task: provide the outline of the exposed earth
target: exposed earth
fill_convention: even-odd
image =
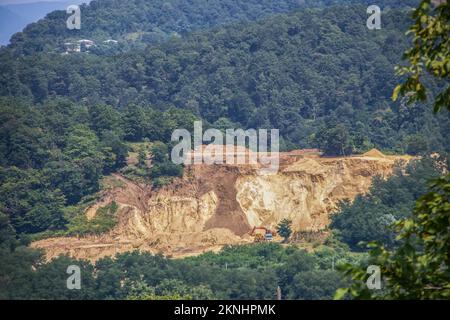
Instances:
[[[137,249],[177,257],[200,254],[206,251],[216,251],[226,245],[254,242],[249,233],[256,225],[273,229],[284,217],[292,220],[294,230],[322,230],[328,226],[330,214],[335,210],[340,200],[347,199],[353,200],[357,195],[367,192],[375,175],[386,177],[391,174],[397,162],[406,163],[411,158],[406,156],[387,156],[375,149],[359,156],[323,158],[313,151],[299,151],[280,153],[280,169],[276,175],[260,175],[257,166],[233,165],[192,165],[185,168],[183,177],[158,190],[152,190],[150,184],[140,184],[117,174],[110,176],[117,182],[115,187],[103,191],[99,201],[85,212],[89,219],[95,216],[97,209],[114,201],[118,204],[118,224],[109,232],[99,236],[50,238],[32,243],[33,247],[45,249],[48,259],[64,254],[93,261],[103,257]]]

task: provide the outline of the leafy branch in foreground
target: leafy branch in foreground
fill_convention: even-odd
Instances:
[[[420,198],[417,203],[411,218],[402,220],[394,224],[394,228],[398,233],[397,240],[402,242],[394,251],[388,251],[383,245],[373,242],[369,244],[371,249],[369,253],[368,265],[376,265],[380,267],[383,284],[382,290],[369,290],[365,283],[367,276],[365,267],[361,265],[356,267],[347,264],[341,267],[345,274],[353,280],[350,287],[337,290],[334,299],[341,299],[349,295],[357,299],[450,299],[450,272],[449,268],[450,226],[450,174],[432,181],[430,192]]]
[[[408,60],[409,66],[396,67],[397,75],[408,75],[403,84],[399,84],[395,89],[393,95],[394,102],[401,95],[409,97],[409,102],[423,101],[427,101],[427,90],[421,78],[425,75],[425,70],[434,77],[445,82],[442,91],[435,97],[434,106],[434,112],[438,112],[443,107],[450,110],[450,88],[448,84],[450,65],[450,4],[446,1],[442,1],[438,4],[432,4],[432,0],[423,0],[413,14],[414,23],[406,34],[413,34],[413,47],[409,49],[405,52],[404,58]]]

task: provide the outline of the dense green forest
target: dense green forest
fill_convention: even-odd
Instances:
[[[416,154],[448,151],[448,114],[433,116],[425,103],[409,106],[402,103],[392,103],[390,98],[395,82],[393,69],[406,43],[402,33],[409,23],[405,11],[389,11],[384,17],[385,28],[375,33],[368,31],[364,24],[365,12],[363,6],[307,9],[291,15],[278,16],[258,22],[228,26],[209,32],[198,33],[141,51],[106,58],[88,54],[66,56],[42,54],[2,61],[1,66],[12,70],[1,74],[3,79],[12,76],[17,82],[2,82],[2,94],[12,93],[19,96],[0,99],[0,173],[0,209],[10,217],[12,225],[20,235],[63,229],[74,213],[64,208],[75,204],[99,191],[101,176],[123,168],[128,151],[127,142],[160,141],[167,144],[174,129],[179,128],[192,129],[194,120],[202,118],[207,126],[222,128],[245,127],[278,127],[284,139],[283,148],[319,147],[332,154],[339,154],[341,149],[333,146],[344,144],[346,154],[365,151],[374,146],[386,151]],[[172,167],[165,157],[159,157],[160,163],[149,172],[136,170],[136,174],[155,178],[180,174],[179,169]]]
[[[342,277],[333,267],[333,263],[354,262],[362,258],[340,247],[320,247],[313,253],[308,253],[293,246],[284,248],[277,244],[264,244],[224,248],[220,254],[208,253],[194,258],[176,259],[169,259],[162,256],[136,252],[117,255],[114,259],[106,258],[99,260],[94,265],[86,261],[75,260],[67,257],[60,257],[46,264],[41,261],[37,252],[23,248],[11,254],[4,254],[7,239],[2,239],[0,268],[8,277],[0,278],[0,299],[169,299],[274,299],[279,285],[285,299],[331,299],[336,289],[344,284]],[[74,264],[80,266],[82,277],[82,290],[66,290],[67,276],[66,272],[67,266]],[[5,227],[0,219],[1,234],[5,235]],[[31,271],[31,264],[37,269]]]
[[[282,148],[321,147],[327,149],[328,136],[335,136],[336,126],[349,150],[356,152],[375,147],[386,151],[420,153],[430,151],[448,151],[448,114],[433,116],[424,102],[407,107],[404,101],[393,103],[390,99],[397,80],[394,74],[394,67],[400,60],[407,43],[404,33],[409,23],[407,11],[388,10],[383,16],[383,29],[375,31],[368,30],[364,23],[367,18],[364,6],[352,6],[321,9],[306,9],[294,14],[278,16],[253,23],[227,26],[211,31],[192,34],[155,46],[109,57],[86,54],[65,55],[43,53],[30,56],[14,57],[10,50],[1,51],[0,95],[28,97],[30,102],[39,104],[59,96],[66,97],[75,102],[85,105],[106,104],[123,111],[133,105],[160,111],[176,108],[192,113],[214,126],[225,125],[229,127],[258,128],[278,128],[282,136]]]
[[[54,12],[14,36],[10,46],[0,49],[0,299],[153,299],[176,298],[203,299],[273,299],[279,285],[285,299],[326,299],[347,282],[333,267],[340,262],[353,263],[366,260],[366,248],[358,243],[379,239],[390,249],[399,245],[389,224],[409,217],[417,199],[428,190],[426,181],[440,175],[448,165],[445,159],[427,156],[437,152],[444,158],[449,151],[449,113],[430,114],[430,102],[407,104],[405,99],[393,102],[391,98],[393,89],[399,80],[393,73],[410,41],[404,34],[410,25],[409,9],[419,1],[377,1],[383,9],[382,30],[367,30],[367,1],[337,0],[310,1],[232,0],[144,1],[98,0],[83,8],[83,28],[71,33],[65,28],[66,12]],[[90,223],[80,214],[101,188],[102,177],[117,171],[134,178],[152,179],[156,188],[182,173],[182,168],[171,163],[169,157],[171,132],[178,128],[192,129],[193,121],[203,119],[205,127],[226,128],[279,128],[282,138],[281,149],[320,148],[327,154],[338,155],[362,152],[374,147],[389,153],[407,153],[425,157],[397,170],[389,180],[375,179],[369,194],[357,197],[353,203],[343,202],[333,217],[329,237],[310,252],[291,246],[268,244],[226,248],[217,254],[209,253],[194,258],[176,259],[136,252],[102,259],[93,264],[64,257],[45,263],[41,252],[28,248],[29,240],[54,235],[91,234],[108,230],[114,223],[115,204],[102,208],[98,220]],[[62,55],[62,45],[66,40],[88,38],[100,41],[112,38],[120,40],[116,50],[105,52],[100,46],[88,52]],[[66,269],[69,264],[82,266],[83,290],[66,291]],[[152,144],[151,150],[144,147],[138,150],[138,164],[131,168],[126,166],[126,158],[135,143]],[[439,91],[441,84],[431,79],[431,97]],[[153,154],[153,168],[147,168],[145,164],[147,153]]]
[[[196,117],[182,109],[171,109],[163,112],[131,106],[121,112],[104,105],[85,107],[60,98],[38,106],[31,106],[18,100],[2,99],[0,103],[0,211],[10,217],[11,223],[18,234],[31,234],[49,230],[62,230],[74,215],[70,207],[91,196],[100,190],[100,181],[101,177],[124,167],[130,149],[126,141],[142,141],[145,137],[155,141],[169,141],[171,132],[176,128],[183,127],[191,128]],[[166,176],[177,176],[181,174],[180,169],[167,159],[168,147],[162,142],[153,146],[153,155],[154,166],[151,172],[139,173],[147,178],[151,176],[155,179]]]
[[[90,4],[81,6],[82,18],[82,28],[78,30],[68,30],[65,23],[68,16],[65,11],[55,11],[51,13],[44,19],[29,25],[21,32],[13,35],[10,47],[16,56],[23,54],[27,55],[42,51],[51,52],[59,51],[67,40],[87,38],[99,41],[110,39],[117,39],[120,43],[119,51],[137,47],[143,44],[153,44],[168,40],[172,37],[182,37],[193,31],[202,29],[206,30],[214,27],[241,21],[252,21],[280,13],[286,13],[303,8],[328,6],[337,4],[344,5],[364,4],[368,6],[373,3],[367,0],[259,0],[157,0],[153,1],[137,0],[92,0]],[[401,4],[394,0],[381,0],[376,3],[384,8],[407,7],[415,7],[419,0],[404,0]]]
[[[446,158],[434,156],[411,161],[405,168],[399,166],[389,179],[375,178],[368,194],[357,196],[353,202],[344,201],[332,216],[332,222],[330,226],[335,232],[336,236],[354,250],[365,250],[368,242],[378,241],[388,247],[396,246],[396,234],[391,227],[396,221],[409,217],[419,197],[426,193],[428,189],[428,182],[433,179],[438,178],[449,165]]]

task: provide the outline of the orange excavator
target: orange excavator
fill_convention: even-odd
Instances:
[[[273,236],[276,235],[276,232],[264,227],[257,227],[255,226],[250,233],[250,235],[254,237],[254,242],[258,242],[257,243],[265,241],[271,241],[273,240]]]

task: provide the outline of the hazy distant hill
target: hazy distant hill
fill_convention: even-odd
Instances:
[[[0,44],[6,44],[9,40],[10,36],[14,33],[18,31],[26,25],[26,21],[21,17],[5,7],[0,7]]]
[[[72,4],[77,4],[91,1],[89,0],[71,0],[69,1],[39,2],[16,4],[8,4],[0,6],[0,44],[6,45],[14,33],[22,31],[24,27],[30,23],[35,22],[45,17],[49,13],[56,10],[63,10]]]

